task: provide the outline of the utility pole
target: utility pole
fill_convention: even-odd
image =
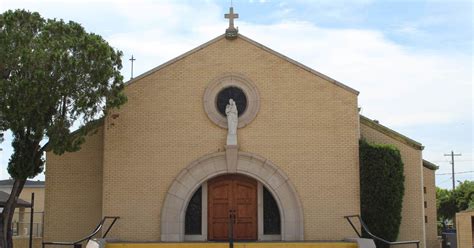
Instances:
[[[455,186],[455,178],[454,161],[454,156],[462,156],[462,154],[456,154],[452,151],[451,150],[451,154],[444,154],[444,156],[451,156],[452,173],[452,188],[454,192]]]

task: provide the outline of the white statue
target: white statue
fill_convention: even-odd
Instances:
[[[238,111],[235,103],[233,99],[229,99],[229,103],[226,107],[226,111],[225,112],[227,116],[228,128],[227,145],[237,145],[237,135],[236,135],[238,123]]]

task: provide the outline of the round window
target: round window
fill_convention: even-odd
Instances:
[[[233,86],[222,89],[219,93],[216,98],[216,105],[219,112],[222,116],[226,117],[226,112],[225,114],[226,107],[229,103],[229,100],[232,99],[235,101],[237,108],[239,118],[245,111],[247,107],[247,98],[245,94],[242,89],[239,88],[234,86]]]
[[[242,75],[233,73],[231,74],[225,74],[220,76],[209,83],[205,90],[203,100],[204,109],[209,119],[217,125],[223,128],[227,128],[227,120],[225,112],[226,107],[229,103],[230,98],[234,100],[236,104],[238,113],[238,128],[241,128],[249,124],[256,116],[258,112],[260,104],[259,94],[255,84],[248,78]]]

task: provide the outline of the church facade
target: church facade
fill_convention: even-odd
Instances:
[[[357,100],[358,92],[351,88],[266,47],[240,34],[230,32],[206,43],[129,81],[124,89],[129,101],[122,107],[96,123],[98,131],[87,138],[80,151],[59,156],[47,152],[45,219],[44,241],[71,240],[79,238],[90,232],[103,216],[117,216],[121,217],[108,236],[125,241],[210,241],[227,239],[229,217],[234,222],[233,235],[238,240],[279,240],[284,241],[307,240],[339,240],[356,235],[343,216],[360,213],[359,184],[359,139],[364,138],[370,142],[392,144],[399,148],[404,163],[405,183],[400,240],[421,240],[422,247],[436,247],[436,219],[434,193],[434,171],[437,167],[422,160],[422,145],[359,114]],[[234,100],[238,111],[235,140],[229,138],[227,106],[230,98]]]

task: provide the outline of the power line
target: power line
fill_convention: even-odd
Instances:
[[[446,162],[447,163],[451,163],[451,161],[447,160],[439,160],[435,161],[431,161],[429,162],[436,163],[442,163]],[[474,160],[456,160],[456,162],[470,162],[474,161]]]
[[[474,173],[474,171],[465,171],[461,172],[457,172],[453,174],[463,174],[470,173]],[[434,174],[437,175],[450,175],[453,173],[449,172],[451,173],[446,173]]]

